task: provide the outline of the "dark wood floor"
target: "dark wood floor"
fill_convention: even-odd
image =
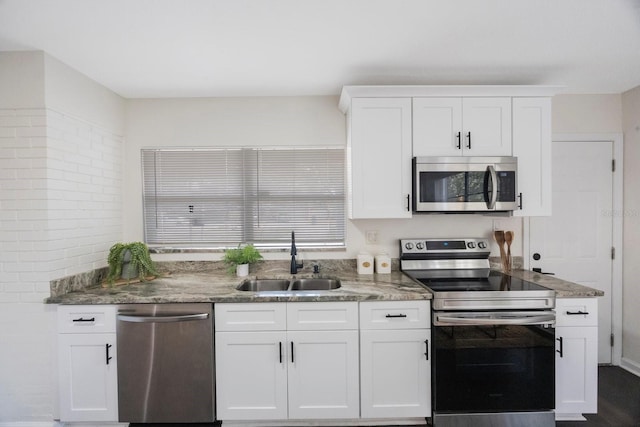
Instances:
[[[570,421],[556,422],[556,427],[640,427],[640,378],[619,367],[607,366],[601,366],[599,369],[598,414],[586,414],[587,421]],[[215,426],[212,424],[130,424],[131,427],[153,427],[208,426]]]
[[[590,414],[585,415],[587,422],[556,422],[557,427],[630,427],[640,427],[640,378],[619,367],[603,366],[599,368],[598,413],[594,415]]]

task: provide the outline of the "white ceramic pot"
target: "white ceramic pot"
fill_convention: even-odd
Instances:
[[[248,275],[249,273],[249,264],[241,264],[236,266],[236,271],[237,277],[244,277]]]

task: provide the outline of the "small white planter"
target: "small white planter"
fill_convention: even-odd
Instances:
[[[237,277],[244,277],[248,275],[249,273],[249,264],[240,264],[236,266],[236,271]]]

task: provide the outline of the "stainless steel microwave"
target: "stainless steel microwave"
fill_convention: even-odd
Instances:
[[[517,157],[413,157],[413,212],[506,212],[518,209],[517,174]]]

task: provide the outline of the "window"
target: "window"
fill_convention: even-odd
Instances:
[[[284,247],[290,244],[291,231],[296,231],[296,244],[303,247],[344,247],[345,239],[344,148],[292,148],[280,149],[250,148],[229,148],[225,149],[142,149],[144,217],[146,242],[151,245],[182,247],[225,247],[247,242],[264,247]]]

